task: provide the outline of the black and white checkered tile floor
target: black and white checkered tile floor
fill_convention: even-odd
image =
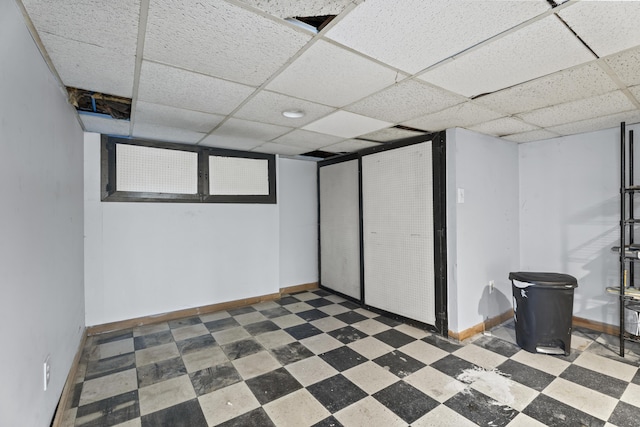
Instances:
[[[537,426],[544,425],[567,426],[640,426],[640,375],[638,371],[639,349],[632,347],[626,359],[615,357],[615,338],[586,331],[575,331],[571,356],[563,357],[527,353],[513,344],[513,327],[508,324],[461,344],[445,340],[430,333],[373,313],[322,289],[286,296],[279,300],[246,307],[90,337],[84,351],[70,408],[65,411],[65,426],[189,426],[367,426]]]

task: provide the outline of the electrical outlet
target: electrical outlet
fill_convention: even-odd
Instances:
[[[489,292],[490,294],[493,293],[495,285],[495,284],[494,280],[490,280],[489,283]]]
[[[43,364],[43,385],[44,391],[47,391],[50,379],[50,355],[47,355],[47,356]]]

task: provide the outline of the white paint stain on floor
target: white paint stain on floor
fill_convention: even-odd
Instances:
[[[465,369],[461,374],[457,376],[458,380],[468,385],[466,389],[467,393],[473,384],[473,388],[489,396],[495,400],[494,404],[500,406],[513,404],[515,400],[514,396],[511,392],[511,381],[507,375],[497,370],[487,370],[477,367],[470,369]]]

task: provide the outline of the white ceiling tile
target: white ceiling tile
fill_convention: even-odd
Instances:
[[[504,117],[498,119],[482,123],[468,128],[470,130],[485,134],[497,136],[509,135],[517,133],[521,133],[529,131],[538,130],[537,127],[512,117]]]
[[[370,60],[325,41],[319,40],[307,50],[272,81],[267,85],[267,89],[331,106],[340,107],[351,103],[378,91],[394,83],[397,77],[396,72]]]
[[[477,105],[473,102],[466,102],[436,113],[421,117],[402,123],[402,125],[415,128],[431,131],[438,131],[456,127],[468,127],[482,122],[497,119],[503,115],[482,106]]]
[[[215,76],[256,86],[263,83],[293,55],[310,40],[312,36],[282,21],[276,21],[224,1],[216,1],[196,2],[163,0],[150,3],[144,54],[145,59],[150,59]]]
[[[373,142],[354,139],[350,139],[323,148],[323,151],[326,151],[334,153],[349,152],[353,152],[361,150],[367,148],[377,146],[381,146],[382,143]]]
[[[27,11],[39,34],[50,33],[72,40],[80,41],[116,51],[126,55],[136,55],[138,28],[140,6],[140,0],[113,0],[107,1],[73,0],[58,1],[52,0],[21,0]]]
[[[309,124],[302,129],[347,138],[351,138],[375,131],[392,125],[392,123],[387,122],[340,110],[325,117]]]
[[[517,116],[524,120],[542,127],[549,127],[566,123],[618,113],[631,110],[635,108],[634,104],[627,97],[622,91],[615,91],[594,97],[573,101],[520,114]]]
[[[133,128],[133,136],[135,137],[162,141],[194,144],[201,140],[206,134],[185,129],[181,129],[160,125],[135,122]]]
[[[335,108],[280,94],[263,90],[250,99],[243,107],[234,114],[234,117],[244,119],[292,127],[298,127],[304,125],[335,111]],[[288,118],[281,115],[284,110],[301,110],[305,112],[305,116],[300,118]]]
[[[392,127],[362,135],[358,138],[381,142],[387,142],[392,141],[425,135],[425,132],[423,132],[405,129]]]
[[[607,73],[594,62],[585,66],[562,71],[474,99],[476,103],[506,114],[515,114],[574,100],[591,97],[616,90],[617,86]]]
[[[248,151],[265,143],[266,141],[252,138],[218,135],[210,135],[201,141],[199,145],[221,148],[234,149],[232,150]]]
[[[131,98],[133,89],[135,62],[135,56],[122,53],[92,44],[78,42],[47,33],[42,33],[41,38],[52,61],[65,86],[69,86],[102,93]]]
[[[555,132],[561,135],[571,135],[580,133],[589,132],[605,129],[619,127],[621,122],[625,121],[628,125],[638,123],[640,122],[640,109],[632,111],[605,116],[592,119],[578,121],[548,128],[549,131]]]
[[[640,49],[633,49],[605,59],[605,60],[621,80],[628,86],[640,84]]]
[[[523,1],[480,1],[406,0],[395,2],[391,6],[388,0],[367,0],[351,12],[327,32],[327,37],[376,59],[413,74],[519,24],[549,9],[549,4],[545,0]]]
[[[243,2],[282,19],[300,17],[309,17],[318,16],[337,15],[341,13],[346,7],[352,3],[359,3],[365,0],[328,0],[324,1],[312,0],[239,0]]]
[[[466,98],[415,80],[405,80],[345,108],[346,110],[367,116],[397,123],[414,118],[418,116],[442,110],[448,107],[464,102]]]
[[[261,145],[251,150],[251,151],[265,153],[283,155],[290,156],[302,154],[308,151],[307,149],[299,147],[288,145],[269,142]]]
[[[501,138],[515,142],[521,143],[549,139],[554,138],[559,136],[559,134],[543,129],[531,131],[504,136]]]
[[[127,136],[129,135],[130,122],[127,120],[118,120],[91,114],[86,114],[80,113],[79,116],[84,126],[84,130],[88,132],[94,132],[108,135]]]
[[[640,16],[640,1],[582,1],[575,2],[558,12],[559,15],[595,53],[602,57],[640,44],[640,26],[638,20]]]
[[[247,86],[155,63],[143,61],[140,78],[138,97],[143,101],[203,112],[218,114],[229,114],[254,91],[254,88]]]
[[[224,116],[217,115],[188,110],[156,104],[138,101],[135,108],[135,121],[144,123],[162,125],[177,128],[195,130],[193,131],[208,133],[224,119]]]
[[[559,20],[554,14],[466,54],[418,76],[424,80],[452,91],[470,97],[492,92],[530,80],[592,60],[593,56],[571,32]]]
[[[256,122],[231,118],[214,131],[213,130],[212,135],[230,137],[246,138],[259,140],[263,143],[278,137],[292,130],[292,128]]]
[[[343,140],[345,138],[297,129],[273,140],[276,143],[305,148],[309,151],[315,150],[321,147],[331,145]]]

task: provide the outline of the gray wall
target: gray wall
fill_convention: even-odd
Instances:
[[[0,5],[0,144],[0,284],[0,322],[4,344],[0,357],[0,426],[49,426],[84,329],[83,246],[83,134],[72,108],[42,58],[24,23],[24,19],[14,1],[2,1]],[[51,374],[49,390],[43,391],[43,361],[50,354]]]

